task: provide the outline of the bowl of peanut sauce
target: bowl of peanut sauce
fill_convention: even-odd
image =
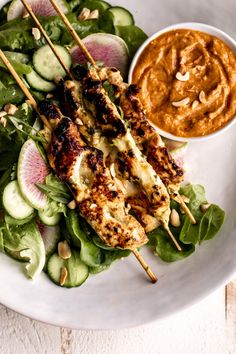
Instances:
[[[145,109],[147,117],[160,134],[168,138],[182,141],[201,140],[214,137],[230,128],[236,122],[236,42],[229,35],[217,28],[202,23],[180,23],[166,28],[156,33],[145,41],[136,54],[131,65],[129,75],[129,81],[139,86],[139,97]]]

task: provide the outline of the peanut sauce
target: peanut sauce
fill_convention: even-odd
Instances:
[[[207,135],[222,128],[236,115],[236,57],[232,50],[220,39],[209,34],[198,31],[185,29],[178,29],[163,34],[149,43],[145,48],[138,60],[133,72],[132,81],[140,87],[139,96],[145,108],[148,118],[153,124],[174,135],[182,137],[194,137]]]

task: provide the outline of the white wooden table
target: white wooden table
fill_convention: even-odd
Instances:
[[[71,330],[50,326],[24,317],[0,305],[0,354],[127,354],[222,354],[236,354],[236,280],[225,288],[221,288],[200,303],[162,322],[157,322],[141,327],[116,331],[93,331]]]

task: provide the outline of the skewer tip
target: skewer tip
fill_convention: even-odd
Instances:
[[[148,265],[140,254],[137,250],[138,249],[132,249],[132,252],[135,256],[145,271],[149,277],[151,281],[153,284],[157,282],[157,277]]]
[[[191,221],[193,223],[191,224],[195,224],[197,223],[196,220],[186,204],[180,194],[178,194],[177,197],[178,201],[180,204],[182,208]]]
[[[164,225],[164,227],[167,232],[171,238],[176,247],[178,251],[182,251],[182,248],[181,247],[177,241],[175,237],[169,228],[169,227],[168,225]]]

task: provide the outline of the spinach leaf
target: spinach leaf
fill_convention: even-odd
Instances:
[[[166,262],[172,262],[184,259],[185,258],[192,254],[195,250],[195,249],[194,245],[187,245],[180,243],[182,250],[183,251],[178,251],[172,241],[167,232],[162,228],[160,227],[148,233],[149,243],[150,246],[155,249],[156,252],[161,259]],[[172,229],[172,231],[175,235],[176,238],[178,238],[174,229]]]
[[[8,86],[6,86],[0,82],[0,88],[1,92],[0,99],[0,111],[6,104],[10,103],[14,104],[18,104],[22,103],[25,97],[24,94],[20,88],[16,84]]]
[[[3,49],[13,51],[19,51],[28,52],[34,49],[38,48],[42,45],[42,41],[36,41],[29,30],[19,29],[9,29],[11,28],[0,31],[0,45],[1,49]]]
[[[137,50],[141,45],[147,38],[147,35],[138,27],[134,25],[130,25],[128,26],[115,26],[115,34],[121,37],[126,43],[129,49],[129,51],[131,59],[132,59]]]
[[[220,229],[224,221],[225,213],[220,207],[214,204],[211,204],[211,205],[208,209],[204,214],[199,225],[199,243],[200,243],[206,240],[212,239],[217,233]]]
[[[193,225],[188,217],[185,216],[183,226],[180,233],[179,237],[182,242],[186,244],[195,244],[199,242],[199,223],[202,217],[203,217],[203,213],[200,208],[202,204],[207,203],[207,200],[205,194],[205,190],[203,186],[199,185],[194,185],[188,184],[180,189],[180,194],[182,194],[189,198],[189,202],[188,206],[190,210],[194,216],[198,224]]]
[[[131,251],[127,250],[121,250],[117,249],[114,251],[109,251],[101,250],[102,254],[102,260],[101,264],[97,267],[90,267],[89,270],[91,274],[96,274],[108,269],[114,261],[127,257],[130,255]]]
[[[112,13],[110,11],[106,10],[99,18],[98,25],[99,29],[103,32],[107,33],[116,34],[116,30],[114,24],[114,17]]]
[[[69,210],[68,212],[68,216],[65,218],[66,222],[67,228],[70,234],[72,243],[76,246],[81,248],[80,249],[80,257],[82,261],[86,264],[91,267],[95,267],[100,266],[101,262],[101,252],[100,248],[94,245],[87,237],[80,226],[79,221],[78,213],[74,210]]]

